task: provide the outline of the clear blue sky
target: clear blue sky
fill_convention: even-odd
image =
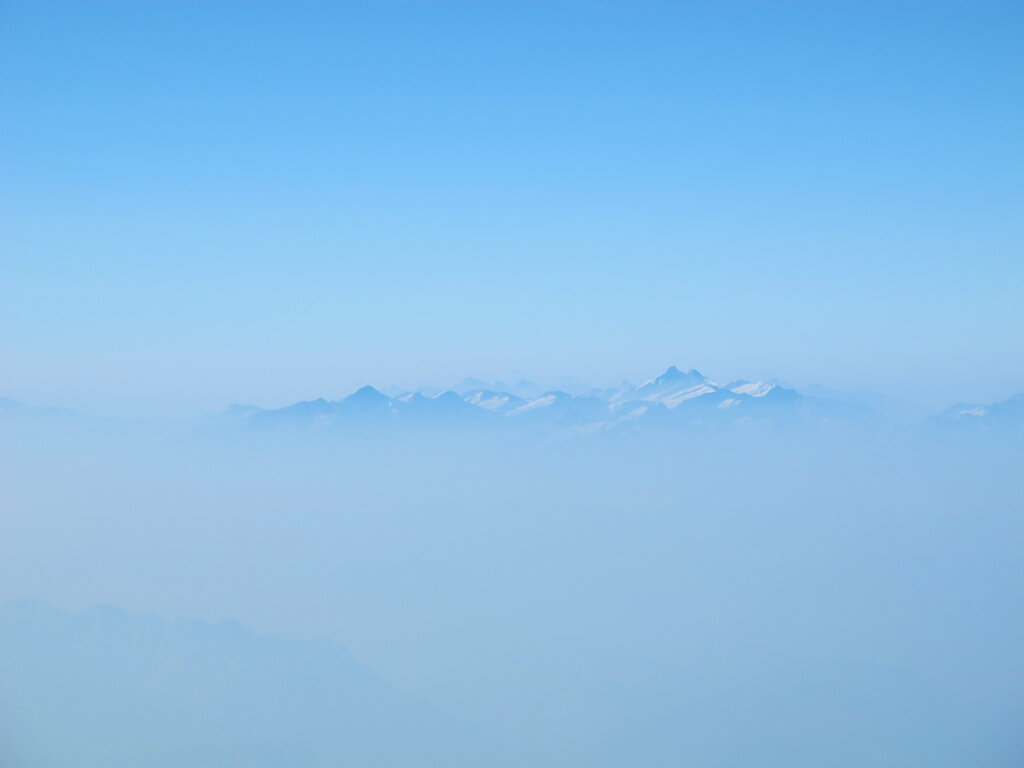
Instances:
[[[307,397],[342,395],[359,383],[444,383],[466,375],[612,381],[656,372],[672,363],[720,376],[772,376],[903,394],[916,389],[929,401],[996,398],[1024,388],[1024,8],[1021,2],[570,2],[49,2],[0,2],[0,395],[64,404],[143,403],[145,408],[215,408],[234,400],[276,404]]]

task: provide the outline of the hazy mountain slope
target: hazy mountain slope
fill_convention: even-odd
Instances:
[[[918,424],[931,415],[926,407],[904,398],[891,397],[880,393],[868,390],[837,390],[818,384],[810,384],[797,388],[801,394],[820,400],[829,400],[869,407],[896,423],[907,425]]]
[[[993,432],[1009,435],[1017,435],[1024,431],[1024,392],[991,404],[980,404],[958,403],[929,419],[929,427],[965,433]]]
[[[71,616],[40,602],[15,602],[0,609],[0,763],[7,768],[176,768],[180,766],[256,767],[335,766],[471,765],[487,752],[475,735],[432,709],[393,690],[332,643],[288,640],[258,636],[235,622],[168,621],[148,616],[132,616],[108,606]]]

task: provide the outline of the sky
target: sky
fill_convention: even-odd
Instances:
[[[343,396],[360,384],[444,385],[468,376],[557,382],[570,377],[600,385],[655,375],[672,363],[724,379],[757,377],[911,396],[936,408],[955,400],[991,401],[1024,389],[1024,91],[1024,6],[1016,2],[508,2],[64,2],[0,0],[0,396],[108,413],[194,413],[241,401],[272,406],[307,398]]]

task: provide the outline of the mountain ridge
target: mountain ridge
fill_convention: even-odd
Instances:
[[[592,434],[619,430],[672,429],[687,431],[734,429],[777,429],[919,431],[966,434],[979,432],[1010,433],[1024,429],[1024,394],[1013,395],[991,404],[958,403],[930,416],[913,403],[865,391],[840,391],[814,385],[798,388],[774,381],[737,379],[723,383],[694,368],[672,367],[636,385],[626,382],[607,388],[544,389],[525,380],[501,390],[502,382],[489,383],[473,377],[450,389],[423,387],[413,390],[365,385],[338,399],[320,397],[273,408],[235,403],[218,413],[201,418],[196,424],[200,431],[241,431],[341,434],[391,433],[397,430],[520,429],[567,434]],[[0,398],[0,426],[22,427],[37,422],[84,424],[89,418],[68,410],[27,406],[13,400]]]
[[[895,422],[867,404],[813,397],[776,383],[742,380],[721,383],[692,368],[685,370],[673,365],[660,374],[634,386],[626,382],[616,387],[576,394],[559,389],[547,390],[530,397],[492,388],[480,379],[466,379],[463,384],[474,385],[472,389],[416,390],[390,396],[368,385],[337,401],[315,400],[248,415],[250,426],[266,428],[299,428],[325,432],[357,431],[368,428],[379,431],[413,427],[450,428],[478,427],[531,429],[565,433],[586,433],[645,428],[693,430],[755,426],[786,429],[896,428]],[[238,422],[238,408],[217,418]]]

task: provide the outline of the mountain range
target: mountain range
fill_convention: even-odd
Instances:
[[[774,382],[739,380],[721,382],[693,369],[685,370],[672,366],[659,375],[635,385],[627,382],[603,389],[574,385],[548,390],[524,380],[512,385],[469,378],[448,389],[422,388],[413,391],[365,386],[338,400],[320,398],[275,408],[236,404],[201,421],[201,432],[232,432],[358,434],[448,429],[518,430],[580,435],[613,432],[692,432],[732,430],[898,431],[909,430],[957,434],[976,433],[1015,433],[1024,430],[1024,393],[991,404],[959,403],[931,416],[917,404],[867,391],[844,392],[814,385],[797,389]],[[9,399],[0,399],[0,424],[69,423],[85,418],[71,411],[28,406]]]
[[[585,391],[543,390],[525,381],[507,389],[472,378],[451,389],[383,392],[367,385],[343,399],[303,401],[276,410],[234,405],[213,419],[212,425],[264,431],[285,430],[335,432],[377,430],[486,427],[493,429],[527,429],[584,434],[626,430],[635,431],[751,429],[793,430],[898,429],[915,419],[899,418],[912,411],[912,406],[871,393],[842,393],[815,386],[802,391],[775,383],[743,380],[719,382],[694,369],[683,370],[672,365],[660,375],[636,385],[625,382],[616,387]],[[994,424],[1024,424],[1023,396],[990,406],[964,406],[916,421],[925,428],[972,428]]]

